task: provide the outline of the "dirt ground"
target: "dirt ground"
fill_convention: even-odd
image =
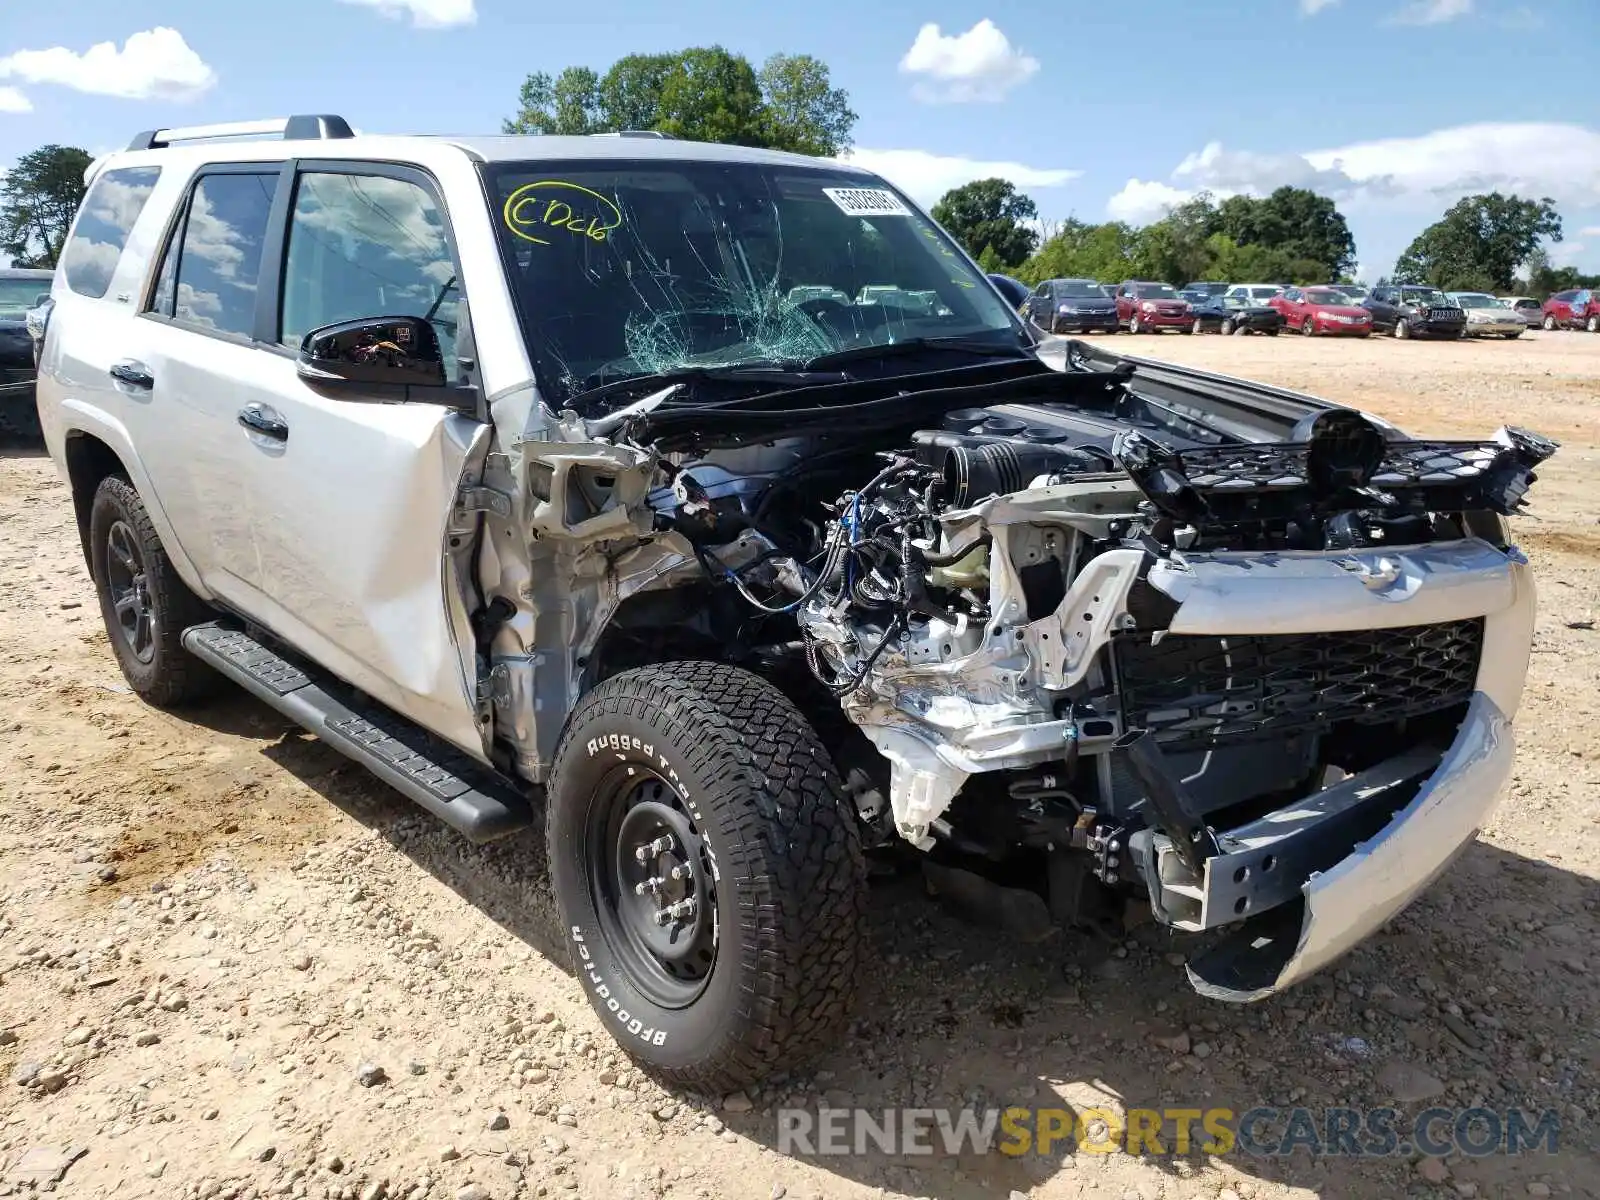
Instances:
[[[242,693],[182,717],[154,711],[129,696],[107,647],[63,486],[40,455],[0,451],[0,1195],[55,1151],[66,1197],[697,1197],[1204,1198],[1600,1196],[1600,824],[1600,632],[1593,627],[1600,593],[1600,336],[1534,333],[1515,343],[1443,344],[1212,337],[1116,338],[1118,349],[1255,377],[1370,408],[1419,433],[1486,434],[1503,422],[1523,423],[1562,440],[1514,533],[1537,567],[1542,604],[1513,787],[1479,840],[1420,902],[1330,972],[1291,993],[1248,1008],[1205,1002],[1186,986],[1172,940],[1146,924],[1116,948],[1070,938],[1024,947],[955,921],[908,879],[876,886],[873,943],[883,966],[865,975],[852,1034],[808,1073],[732,1099],[666,1094],[622,1059],[564,969],[537,834],[477,850]],[[1558,1153],[1423,1161],[1166,1153],[802,1158],[778,1153],[776,1107],[1053,1104],[1122,1108],[1377,1105],[1554,1109],[1562,1119]]]

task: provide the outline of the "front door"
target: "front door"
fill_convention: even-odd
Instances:
[[[442,201],[428,176],[400,166],[302,164],[288,187],[286,226],[274,345],[235,404],[247,418],[235,434],[251,443],[249,477],[264,623],[340,675],[401,713],[469,750],[480,750],[474,710],[476,671],[466,605],[445,565],[452,511],[462,475],[478,464],[489,440],[489,427],[423,389],[411,388],[411,401],[304,382],[297,370],[296,351],[308,331],[342,321],[388,316],[424,316],[438,333],[450,381],[457,378],[456,334],[463,292]]]

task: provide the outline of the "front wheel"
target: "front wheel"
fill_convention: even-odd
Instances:
[[[1310,337],[1315,336],[1316,330],[1313,318],[1307,317],[1303,322],[1301,326],[1301,333],[1305,336]]]
[[[1546,315],[1543,319],[1542,326],[1545,331],[1552,332],[1557,329],[1557,323],[1554,317],[1550,315]]]
[[[1128,330],[1130,334],[1138,335],[1146,331],[1141,323],[1137,315],[1130,316]]]
[[[1204,327],[1202,319],[1196,318],[1193,322],[1190,332],[1197,335],[1204,333]],[[1222,332],[1226,333],[1228,331],[1225,322]]]
[[[602,682],[578,704],[561,739],[548,791],[547,840],[554,890],[581,984],[602,1021],[628,1053],[670,1083],[709,1095],[727,1094],[797,1065],[838,1040],[862,963],[866,890],[858,828],[829,757],[800,712],[773,686],[747,671],[711,662],[679,662],[631,670]]]
[[[1396,321],[1393,332],[1393,335],[1396,339],[1405,340],[1411,337],[1411,332],[1408,321],[1403,318],[1401,318]]]
[[[181,646],[183,630],[216,616],[183,582],[170,561],[137,491],[126,479],[111,475],[100,482],[91,505],[89,539],[91,569],[107,633],[120,669],[134,693],[157,707],[172,707],[203,698],[212,692],[219,678]]]
[[[1236,331],[1236,327],[1234,322],[1230,319],[1224,319],[1221,323],[1219,330],[1220,335],[1225,336],[1232,336]]]
[[[1600,332],[1600,316],[1594,315],[1590,315],[1585,322],[1585,328],[1587,332],[1593,333]]]

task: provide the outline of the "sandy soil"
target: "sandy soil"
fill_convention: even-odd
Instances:
[[[560,958],[538,836],[476,850],[242,693],[182,718],[150,710],[128,695],[106,645],[63,487],[40,456],[0,451],[0,1195],[45,1151],[67,1151],[60,1193],[75,1197],[644,1197],[1088,1196],[1167,1198],[1599,1195],[1600,941],[1600,634],[1593,627],[1600,588],[1600,336],[1535,333],[1516,343],[1442,344],[1213,337],[1117,338],[1117,347],[1280,383],[1373,409],[1419,433],[1486,433],[1508,420],[1563,440],[1515,533],[1536,564],[1543,596],[1514,786],[1480,840],[1418,904],[1329,973],[1293,993],[1247,1009],[1215,1005],[1190,992],[1163,933],[1145,925],[1114,949],[1069,938],[1025,948],[956,922],[907,881],[878,886],[873,938],[885,965],[865,979],[852,1036],[806,1075],[731,1099],[668,1095],[630,1068],[593,1017]],[[1564,1120],[1557,1156],[1341,1161],[1178,1154],[797,1159],[777,1153],[776,1106],[1099,1103],[1114,1106],[1381,1105],[1399,1097],[1408,1113],[1428,1105],[1554,1108]]]

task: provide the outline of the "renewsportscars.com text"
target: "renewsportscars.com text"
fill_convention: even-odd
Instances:
[[[1126,1153],[1131,1155],[1244,1154],[1259,1157],[1278,1157],[1300,1152],[1315,1156],[1360,1157],[1465,1155],[1475,1157],[1536,1151],[1554,1155],[1559,1147],[1560,1119],[1554,1111],[1430,1108],[1409,1116],[1394,1108],[1202,1108],[1130,1109],[1046,1107],[998,1109],[780,1109],[777,1113],[777,1151],[792,1156],[987,1154],[1052,1156],[1070,1153]]]

